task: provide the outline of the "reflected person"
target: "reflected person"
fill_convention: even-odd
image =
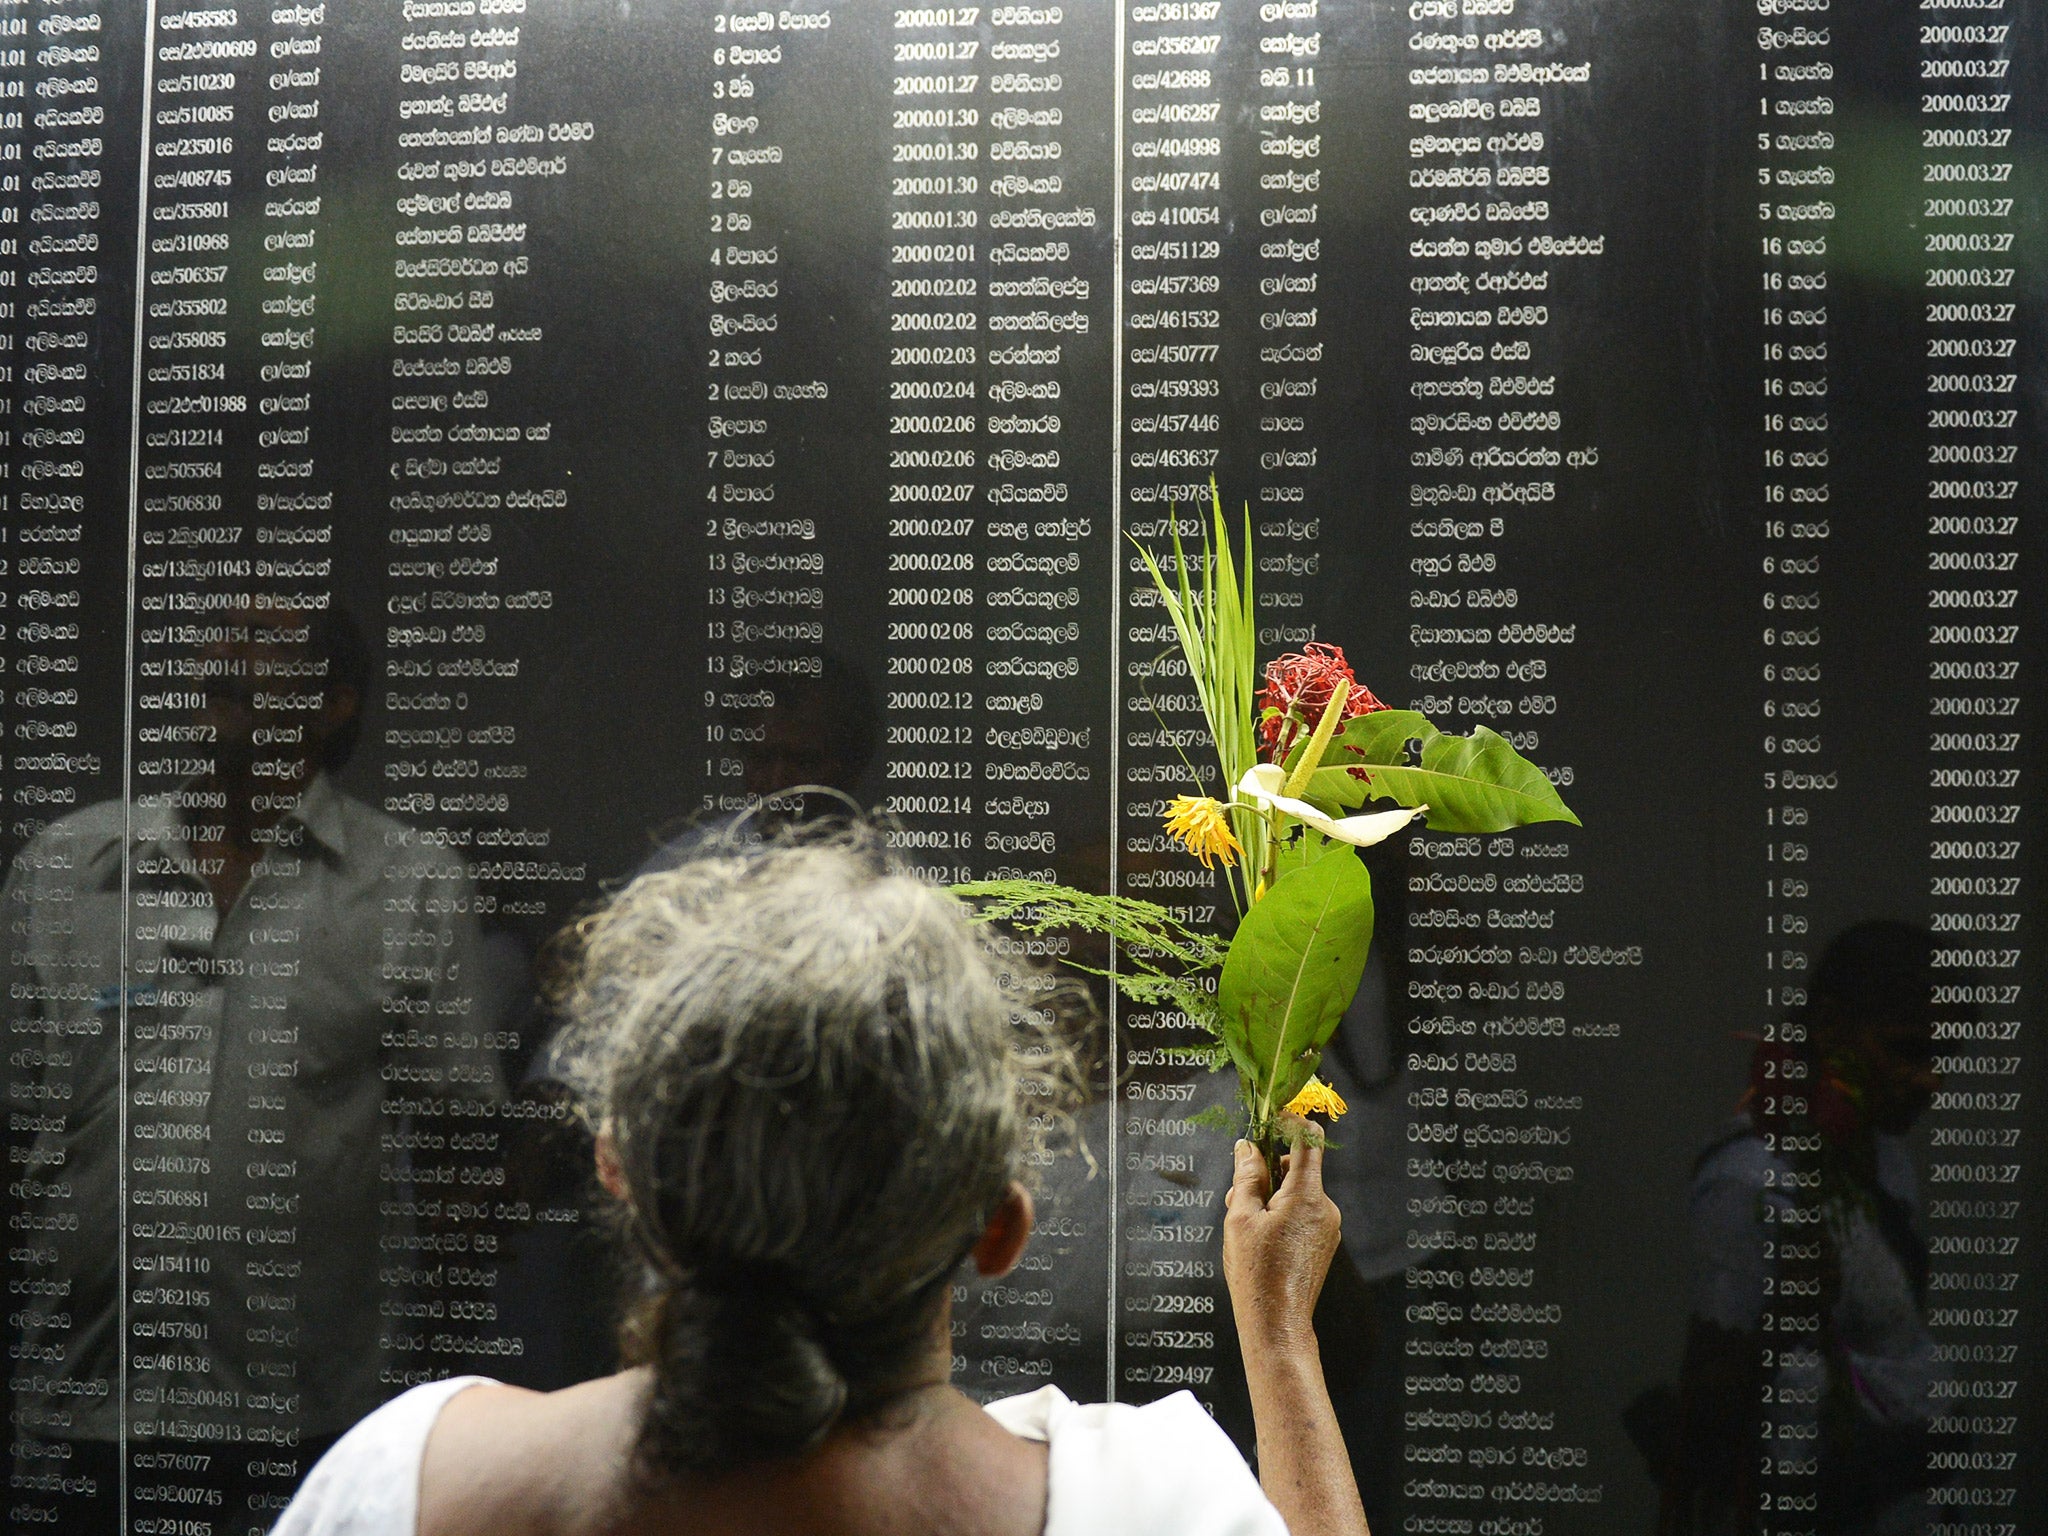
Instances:
[[[1761,1500],[1784,1498],[1820,1531],[1889,1536],[1925,1531],[1931,1512],[1925,1496],[1942,1368],[1927,1322],[1928,1252],[1907,1136],[1928,1108],[1940,1083],[1933,1062],[1931,938],[1923,928],[1873,920],[1848,929],[1827,948],[1813,977],[1806,1005],[1754,1050],[1751,1085],[1738,1116],[1697,1159],[1689,1196],[1693,1257],[1692,1311],[1675,1415],[1661,1456],[1662,1529],[1667,1535],[1759,1529]]]
[[[150,1469],[176,1468],[174,1483],[212,1488],[197,1504],[227,1513],[224,1530],[260,1529],[325,1443],[411,1378],[391,1350],[389,1266],[407,1254],[387,1241],[419,1210],[397,1127],[462,1097],[474,1103],[497,1096],[495,1062],[459,1030],[476,942],[462,863],[335,784],[359,737],[372,659],[348,616],[251,605],[223,614],[199,655],[140,664],[136,681],[142,774],[158,756],[190,775],[173,786],[91,806],[46,829],[16,858],[0,903],[15,924],[12,1031],[68,1048],[14,1057],[10,1095],[63,1107],[42,1117],[28,1158],[50,1173],[26,1218],[83,1221],[42,1274],[62,1303],[25,1312],[18,1349],[42,1368],[16,1375],[16,1479],[59,1470],[111,1496],[125,1434],[140,1499],[169,1486]],[[150,1446],[211,1445],[222,1452],[166,1460]],[[185,725],[168,708],[196,698]]]

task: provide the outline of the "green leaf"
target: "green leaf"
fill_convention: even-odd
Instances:
[[[1320,1053],[1360,986],[1374,923],[1370,875],[1352,850],[1343,847],[1283,875],[1246,914],[1229,949],[1218,987],[1224,1042],[1241,1075],[1253,1126],[1263,1132],[1317,1068]]]
[[[1358,716],[1348,722],[1330,762],[1350,761],[1362,764],[1401,764],[1407,761],[1407,742],[1413,739],[1426,741],[1442,734],[1423,714],[1414,710],[1385,709]]]
[[[1326,767],[1317,770],[1300,797],[1335,818],[1362,806],[1366,798],[1366,783],[1342,767]]]
[[[1429,805],[1426,825],[1435,832],[1488,833],[1533,823],[1556,821],[1580,824],[1541,769],[1520,754],[1504,736],[1482,725],[1469,736],[1451,736],[1432,731],[1424,736],[1419,766],[1388,762],[1370,767],[1370,779],[1361,787],[1370,798],[1388,799],[1401,806]]]
[[[1360,807],[1367,797],[1366,783],[1349,772],[1347,767],[1380,764],[1402,765],[1408,762],[1407,743],[1414,739],[1428,740],[1441,734],[1419,711],[1388,709],[1353,718],[1347,724],[1325,758],[1325,764],[1312,775],[1303,797],[1318,805],[1341,811]],[[1298,746],[1286,765],[1290,774],[1301,750]]]
[[[1236,783],[1256,759],[1257,626],[1250,512],[1245,507],[1242,557],[1236,553],[1215,483],[1211,478],[1211,515],[1199,556],[1184,548],[1176,519],[1172,539],[1174,570],[1169,576],[1147,546],[1132,540],[1171,623],[1213,741],[1225,788]],[[1225,874],[1225,885],[1240,910],[1263,853],[1263,826],[1253,822],[1240,828],[1246,857],[1234,874]]]
[[[1323,857],[1330,852],[1346,849],[1348,845],[1333,840],[1311,827],[1297,823],[1276,848],[1275,873],[1276,880]]]

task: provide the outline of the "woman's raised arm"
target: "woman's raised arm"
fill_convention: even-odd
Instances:
[[[1341,1215],[1322,1187],[1322,1149],[1298,1143],[1288,1156],[1280,1189],[1272,1193],[1265,1159],[1251,1143],[1239,1140],[1224,1232],[1224,1267],[1242,1347],[1256,1429],[1259,1481],[1293,1536],[1369,1536],[1368,1525],[1323,1373],[1313,1323],[1314,1308],[1339,1242]]]

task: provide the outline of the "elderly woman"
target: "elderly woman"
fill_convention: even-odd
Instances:
[[[1311,1314],[1338,1239],[1339,1214],[1322,1192],[1319,1150],[1297,1148],[1278,1191],[1270,1193],[1262,1157],[1239,1144],[1223,1254],[1257,1421],[1260,1479],[1187,1393],[1145,1406],[1075,1406],[1053,1387],[981,1407],[949,1385],[951,1281],[964,1262],[992,1278],[1016,1265],[1032,1232],[1033,1202],[1019,1175],[1045,1106],[1070,1103],[1079,1077],[1069,1048],[1020,1017],[997,982],[997,968],[955,901],[895,871],[858,838],[795,843],[642,876],[586,927],[570,1011],[582,1089],[598,1129],[598,1171],[643,1274],[624,1332],[627,1370],[548,1395],[468,1377],[414,1388],[362,1422],[319,1464],[277,1528],[285,1536],[579,1536],[583,1533],[714,1533],[718,1536],[1083,1536],[1366,1536],[1366,1524],[1319,1366]]]

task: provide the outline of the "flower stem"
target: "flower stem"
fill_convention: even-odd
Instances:
[[[1267,829],[1258,881],[1253,893],[1253,901],[1259,899],[1272,885],[1277,873],[1277,861],[1284,814],[1276,809],[1266,813]]]
[[[1281,1159],[1290,1148],[1287,1142],[1279,1135],[1277,1117],[1255,1132],[1253,1139],[1266,1163],[1269,1174],[1269,1191],[1278,1191],[1285,1177]]]

